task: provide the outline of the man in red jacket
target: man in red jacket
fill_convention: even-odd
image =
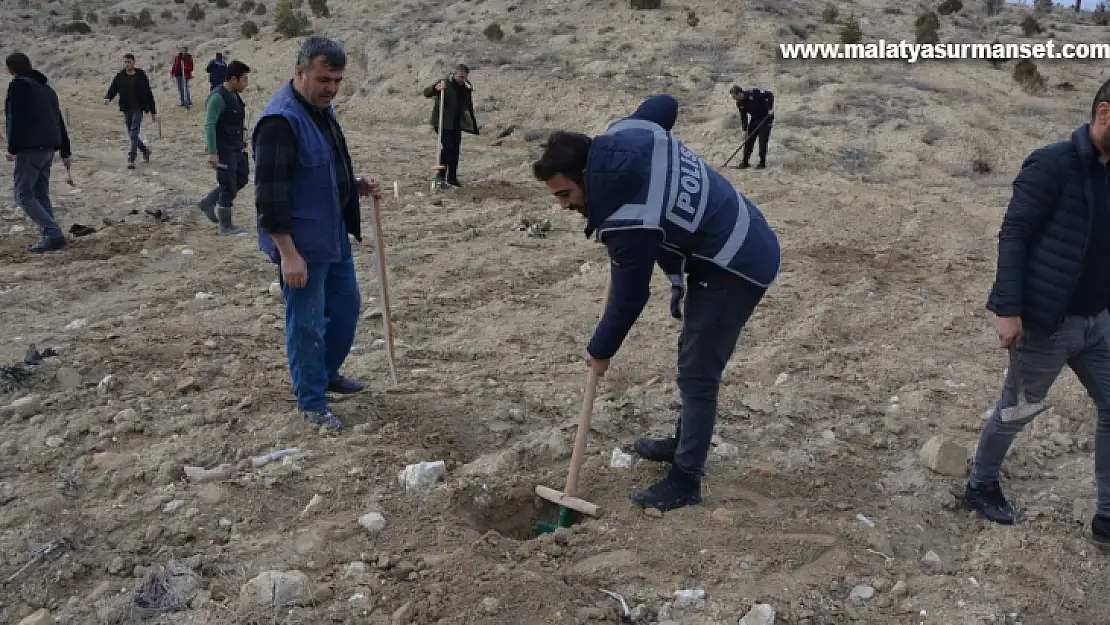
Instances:
[[[170,73],[178,87],[180,102],[179,106],[187,108],[191,108],[192,104],[188,83],[192,78],[194,63],[193,57],[188,51],[187,46],[181,46],[178,53],[174,58]]]

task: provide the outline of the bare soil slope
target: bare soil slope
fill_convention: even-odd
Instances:
[[[204,3],[204,20],[186,20],[191,4],[23,2],[3,1],[4,50],[24,49],[50,78],[68,112],[76,156],[72,189],[57,166],[52,190],[62,227],[84,224],[98,230],[59,253],[36,257],[23,252],[35,229],[9,201],[0,215],[0,363],[18,363],[31,346],[58,351],[0,395],[0,579],[38,561],[1,588],[0,621],[14,624],[44,608],[58,623],[618,623],[619,604],[599,589],[620,593],[642,623],[733,624],[757,602],[774,605],[779,624],[1093,624],[1107,621],[1105,559],[1084,541],[1093,487],[1093,410],[1070,372],[1050,394],[1056,410],[1023,433],[1007,463],[1007,487],[1027,514],[1017,527],[994,527],[952,506],[963,477],[934,474],[917,459],[923,443],[938,433],[973,450],[983,413],[994,401],[1005,365],[983,307],[993,276],[997,228],[1013,177],[1028,150],[1068,136],[1085,118],[1104,71],[1098,61],[1040,61],[1049,91],[1032,97],[1013,83],[1012,62],[788,61],[776,58],[780,41],[835,42],[841,25],[823,23],[819,3],[694,1],[634,12],[623,2],[335,0],[311,28],[342,40],[353,59],[337,107],[359,169],[401,189],[382,202],[401,384],[392,386],[382,343],[371,237],[357,248],[366,313],[345,373],[369,383],[370,392],[334,403],[349,428],[327,436],[298,421],[286,373],[282,302],[269,291],[276,274],[251,237],[221,238],[192,205],[215,183],[202,158],[204,64],[219,49],[252,66],[251,117],[291,73],[297,41],[276,37],[269,17]],[[604,511],[564,532],[533,539],[531,522],[556,518],[531,490],[564,481],[585,375],[581,354],[595,323],[606,281],[604,249],[583,237],[580,218],[558,211],[528,171],[541,135],[556,127],[596,133],[652,93],[671,92],[683,106],[674,132],[716,167],[734,150],[740,135],[727,90],[732,83],[774,89],[778,99],[769,170],[726,173],[764,210],[784,242],[782,276],[752,320],[726,373],[703,505],[658,517],[635,510],[627,495],[663,475],[663,466],[610,467],[610,454],[640,435],[670,431],[678,404],[674,363],[679,324],[668,316],[664,278],[602,385],[580,492]],[[428,194],[436,143],[421,90],[461,61],[471,64],[482,136],[464,138],[460,190]],[[1105,41],[1107,28],[1062,9],[1039,18],[1045,32],[1026,39],[1017,24],[1031,9],[1011,6],[992,16],[970,0],[959,13],[940,17],[942,41]],[[155,81],[163,123],[144,122],[153,162],[125,170],[126,136],[118,109],[100,102],[124,51],[134,52]],[[860,17],[866,41],[912,39],[916,8],[901,2],[840,2],[838,20]],[[178,109],[167,67],[182,41],[198,55],[193,110]],[[267,570],[287,572],[280,590],[299,606],[272,608],[251,600],[243,586]],[[407,492],[397,478],[407,464],[444,460],[447,475],[426,490]],[[75,11],[98,14],[87,36],[50,32]],[[108,21],[147,8],[156,24],[143,31]],[[256,468],[250,458],[293,446],[300,454]],[[237,221],[251,225],[253,186],[238,201]],[[186,476],[185,466],[218,470],[209,480]],[[248,17],[262,28],[253,40],[238,34]],[[153,617],[139,608],[154,604],[182,609]],[[358,520],[373,511],[386,519],[368,531]],[[493,42],[482,33],[494,22],[504,36]],[[524,226],[537,221],[551,226],[537,237]]]

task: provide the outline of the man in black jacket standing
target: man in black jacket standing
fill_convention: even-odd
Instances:
[[[774,94],[770,91],[762,91],[758,89],[745,90],[735,84],[729,91],[737,106],[740,116],[742,129],[745,133],[745,141],[743,149],[742,161],[737,167],[742,169],[750,167],[749,161],[757,138],[759,142],[759,162],[756,168],[761,169],[766,168],[767,147],[774,117]]]
[[[1097,484],[1097,509],[1091,524],[1091,539],[1100,546],[1110,548],[1110,316],[1106,310],[1110,297],[1110,173],[1106,165],[1110,156],[1110,80],[1101,86],[1092,105],[1090,122],[1074,130],[1070,139],[1036,149],[1025,160],[1013,184],[1013,193],[1000,229],[996,277],[986,307],[996,315],[994,327],[1001,346],[1013,351],[1000,397],[982,431],[964,496],[964,504],[996,523],[1011,524],[1017,521],[1017,511],[1001,492],[999,475],[1003,461],[1016,435],[1036,416],[1033,409],[1006,410],[1020,405],[1041,402],[1065,365],[1073,370],[1096,405],[1095,471]]]
[[[124,115],[124,119],[130,138],[130,149],[128,155],[128,169],[134,169],[137,152],[142,151],[145,162],[149,162],[151,153],[140,137],[140,130],[143,113],[149,111],[152,120],[157,120],[154,96],[147,76],[143,70],[136,67],[134,54],[124,54],[124,69],[115,75],[105,97],[105,106],[119,94],[119,108]]]
[[[34,252],[44,252],[59,249],[67,245],[64,233],[55,221],[49,194],[49,179],[55,151],[59,151],[67,170],[71,163],[70,142],[56,94],[43,74],[34,69],[27,55],[17,52],[6,57],[6,66],[13,79],[9,85],[5,102],[5,112],[8,161],[14,161],[13,181],[14,195],[25,212],[40,228],[41,239],[27,248]]]
[[[440,92],[444,92],[442,146],[440,165],[445,166],[444,177],[447,184],[457,187],[461,186],[457,178],[462,136],[463,132],[479,135],[479,130],[474,111],[472,97],[473,86],[468,82],[469,68],[464,64],[459,64],[448,78],[440,81],[424,90],[424,97],[435,98],[430,121],[434,130],[439,131],[440,107],[439,102]]]

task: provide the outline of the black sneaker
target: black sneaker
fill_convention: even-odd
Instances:
[[[313,411],[303,411],[302,414],[306,420],[314,424],[323,426],[329,429],[341,429],[343,426],[342,422],[328,409]]]
[[[128,161],[127,169],[133,170],[136,168],[135,163],[136,162],[132,159]]]
[[[758,169],[764,169],[766,168],[766,164],[765,162],[761,162],[757,164],[755,168]]]
[[[649,488],[632,493],[631,498],[634,504],[642,508],[653,508],[664,512],[701,503],[700,492],[700,479],[684,472],[673,466],[666,478]]]
[[[328,391],[341,394],[352,394],[360,392],[365,389],[365,385],[361,383],[339,375],[339,377],[329,382],[327,389]]]
[[[999,524],[1010,525],[1015,524],[1017,517],[1017,510],[1004,496],[998,482],[994,482],[980,487],[972,487],[969,483],[966,487],[963,503],[966,508],[976,511],[985,518]]]
[[[660,440],[643,437],[636,440],[633,446],[633,451],[643,459],[659,462],[674,463],[674,456],[678,442],[676,438],[669,438]]]
[[[738,165],[737,164],[737,169],[746,169],[750,167],[750,164],[747,162],[743,162]]]
[[[1095,515],[1092,520],[1091,525],[1091,533],[1090,540],[1101,549],[1110,551],[1110,517],[1099,515]]]
[[[151,155],[151,151],[149,148],[144,151],[143,152],[143,158],[145,163],[149,163],[150,161]]]

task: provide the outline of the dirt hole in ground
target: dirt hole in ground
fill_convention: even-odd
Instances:
[[[520,485],[503,490],[491,488],[475,487],[457,494],[452,506],[457,512],[457,517],[460,522],[483,534],[491,530],[495,531],[503,536],[517,540],[529,540],[537,537],[533,527],[537,521],[553,524],[557,522],[559,507],[554,504],[535,495],[533,486]]]

